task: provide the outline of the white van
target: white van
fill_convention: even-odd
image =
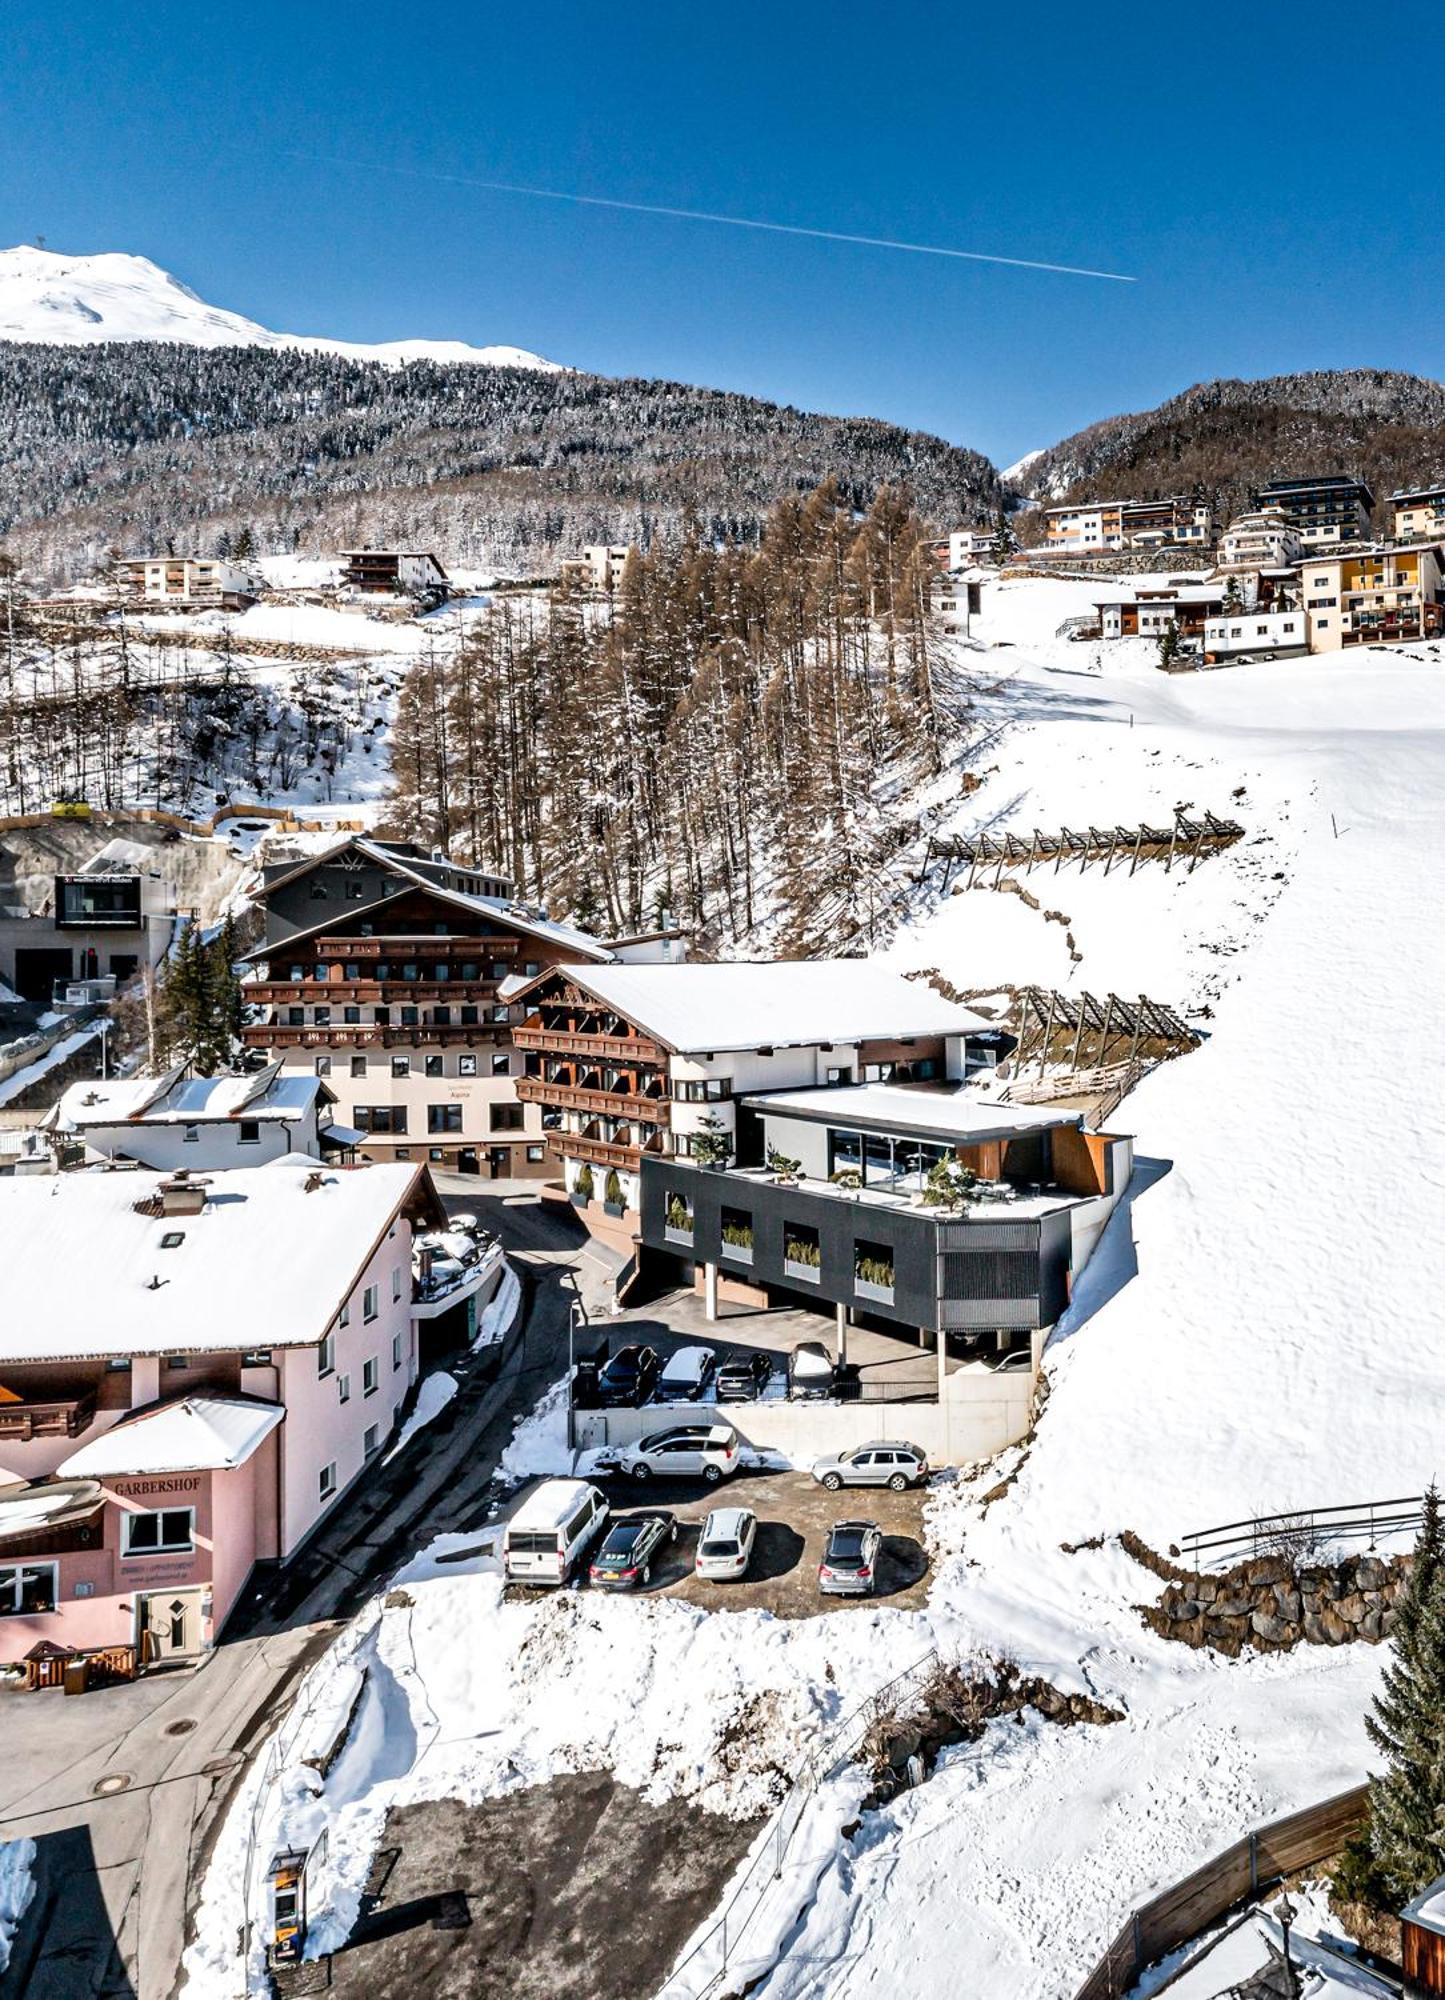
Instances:
[[[602,1494],[587,1481],[562,1479],[544,1480],[506,1525],[503,1540],[504,1573],[508,1581],[543,1586],[565,1585],[605,1526],[610,1508]]]

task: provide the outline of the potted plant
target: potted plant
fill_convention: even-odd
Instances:
[[[594,1191],[594,1179],[590,1165],[584,1162],[576,1176],[573,1186],[571,1198],[574,1205],[579,1208],[586,1208],[591,1201]]]
[[[729,1214],[725,1211],[721,1226],[721,1241],[724,1255],[731,1255],[736,1261],[752,1263],[754,1234],[752,1222]]]
[[[801,1176],[801,1161],[782,1154],[776,1147],[770,1146],[767,1152],[766,1161],[767,1169],[779,1185],[796,1186]]]
[[[626,1212],[622,1186],[617,1170],[613,1168],[608,1171],[604,1186],[604,1212],[610,1216],[619,1218]]]
[[[709,1113],[700,1120],[698,1129],[691,1138],[691,1157],[698,1165],[715,1170],[725,1169],[730,1163],[733,1152],[732,1137],[716,1114]]]
[[[815,1237],[803,1235],[795,1231],[785,1234],[784,1247],[784,1268],[790,1275],[801,1276],[815,1281],[819,1279],[821,1268],[821,1245]]]
[[[863,1185],[862,1174],[857,1168],[842,1168],[830,1174],[830,1183],[838,1187],[844,1192],[855,1195],[860,1193]]]
[[[855,1262],[855,1288],[860,1296],[888,1303],[892,1302],[894,1294],[895,1269],[893,1259],[879,1250],[858,1253]]]
[[[676,1192],[669,1192],[665,1204],[665,1235],[670,1238],[691,1242],[693,1233],[693,1215],[691,1205],[684,1197]]]

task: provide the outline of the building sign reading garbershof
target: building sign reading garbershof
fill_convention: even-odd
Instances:
[[[118,1479],[113,1482],[115,1491],[129,1498],[144,1498],[164,1496],[176,1496],[199,1493],[201,1482],[199,1475],[162,1477],[149,1479]]]

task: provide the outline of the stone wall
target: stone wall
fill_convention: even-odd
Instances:
[[[1248,1647],[1260,1651],[1286,1650],[1300,1644],[1338,1645],[1360,1641],[1376,1643],[1390,1635],[1395,1619],[1394,1607],[1407,1582],[1411,1558],[1358,1554],[1333,1564],[1300,1563],[1284,1555],[1257,1556],[1223,1572],[1208,1574],[1187,1571],[1159,1556],[1128,1533],[1120,1539],[1127,1552],[1167,1583],[1157,1603],[1137,1607],[1147,1626],[1167,1639],[1236,1656]]]

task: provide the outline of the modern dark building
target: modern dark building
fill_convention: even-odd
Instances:
[[[1320,477],[1277,479],[1261,487],[1254,497],[1255,507],[1277,509],[1295,530],[1307,551],[1368,540],[1374,496],[1365,482],[1345,475],[1329,475]]]
[[[711,1311],[720,1277],[754,1288],[769,1302],[816,1303],[844,1321],[849,1313],[874,1316],[934,1343],[940,1333],[959,1351],[1029,1351],[1031,1334],[1056,1322],[1133,1169],[1129,1138],[1083,1130],[1083,1113],[1049,1107],[1015,1107],[973,1090],[864,1085],[780,1092],[746,1098],[739,1104],[737,1164],[721,1171],[677,1158],[642,1157],[641,1237],[645,1258],[684,1277],[702,1274]],[[929,1171],[946,1160],[978,1175],[978,1198],[961,1214],[924,1204]]]

